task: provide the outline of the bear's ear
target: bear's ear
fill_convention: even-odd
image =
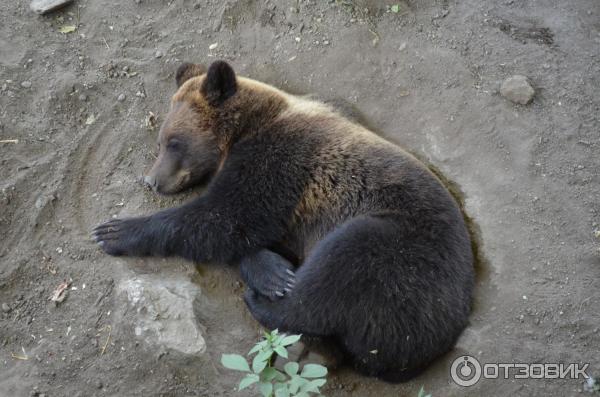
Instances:
[[[216,61],[210,65],[205,79],[202,86],[201,90],[207,100],[211,105],[216,107],[221,105],[225,101],[236,93],[237,89],[237,85],[235,72],[229,64],[223,61]]]
[[[206,73],[206,68],[204,65],[196,64],[185,62],[179,66],[176,72],[176,77],[175,75],[176,83],[178,88],[189,79],[200,75]]]

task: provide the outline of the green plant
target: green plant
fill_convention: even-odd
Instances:
[[[317,364],[305,364],[301,371],[297,362],[289,361],[284,365],[284,373],[272,366],[276,354],[283,358],[287,359],[288,355],[286,347],[292,345],[300,340],[301,335],[293,335],[279,334],[278,329],[268,333],[267,331],[263,340],[259,342],[249,351],[248,356],[255,355],[250,366],[245,357],[238,354],[223,354],[221,360],[223,366],[230,369],[247,373],[239,383],[238,391],[246,388],[257,383],[260,394],[264,397],[308,397],[315,394],[321,396],[319,389],[326,383],[327,368]]]
[[[424,394],[426,393],[423,386],[422,386],[419,391],[418,393],[418,397],[431,397],[433,396],[429,393],[430,394]]]

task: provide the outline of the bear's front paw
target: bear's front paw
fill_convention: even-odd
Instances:
[[[102,224],[93,229],[92,237],[95,241],[107,254],[116,256],[123,255],[144,255],[148,253],[147,246],[149,242],[145,235],[145,230],[147,227],[147,218],[131,218],[129,219],[115,219]]]
[[[282,298],[291,292],[296,282],[293,265],[279,255],[271,251],[265,249],[251,256],[244,258],[240,264],[240,268],[242,277],[249,287],[261,295],[273,300],[277,300]]]

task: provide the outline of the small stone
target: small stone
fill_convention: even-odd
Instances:
[[[23,81],[21,84],[22,87],[25,88],[29,88],[33,85],[32,84],[30,81]]]
[[[30,4],[30,8],[35,12],[39,14],[45,14],[63,7],[71,3],[74,0],[33,0]]]
[[[217,48],[218,47],[218,43],[213,43],[209,45],[209,50],[213,50]]]
[[[83,102],[87,101],[88,97],[86,96],[88,95],[83,94],[79,95],[79,100]]]
[[[44,207],[47,202],[47,201],[44,196],[41,196],[37,198],[34,204],[34,206],[38,209],[40,209]]]
[[[7,313],[11,311],[11,307],[6,303],[2,303],[1,308],[4,313]]]
[[[95,385],[97,389],[102,389],[103,385],[103,383],[102,382],[98,380],[99,381],[96,381]]]
[[[124,94],[120,94],[117,99],[118,99],[119,102],[121,102],[125,101],[126,97],[126,95]]]
[[[155,53],[155,58],[160,58],[164,56],[164,53],[162,51],[158,50]]]
[[[515,75],[506,79],[502,84],[500,90],[501,95],[513,102],[523,105],[530,103],[534,96],[535,91],[528,81],[527,77],[520,75]]]

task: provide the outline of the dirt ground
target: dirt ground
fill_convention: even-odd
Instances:
[[[136,181],[153,160],[157,130],[149,119],[150,111],[161,121],[174,89],[174,71],[183,60],[208,63],[215,59],[228,59],[240,73],[297,93],[314,93],[345,98],[359,108],[374,129],[434,165],[459,188],[482,254],[473,316],[455,350],[439,360],[421,376],[407,384],[391,385],[343,369],[332,373],[324,393],[329,396],[415,396],[422,385],[435,396],[566,396],[582,394],[583,380],[483,380],[468,389],[454,385],[449,374],[450,362],[463,353],[489,363],[591,363],[587,373],[600,377],[600,241],[593,234],[600,226],[600,3],[596,0],[434,0],[386,1],[132,0],[111,2],[83,0],[45,17],[32,13],[26,0],[0,3],[0,140],[19,140],[0,145],[0,396],[232,396],[239,377],[219,366],[221,353],[246,353],[261,332],[241,301],[243,287],[234,268],[190,264],[181,260],[113,258],[102,254],[88,237],[91,227],[114,216],[144,214],[178,204],[198,192],[168,198],[155,196]],[[532,104],[517,106],[499,95],[500,82],[515,73],[527,76],[537,91]],[[72,280],[65,300],[57,305],[47,299],[63,280]],[[76,25],[75,33],[58,32],[62,25]],[[398,13],[389,11],[391,4],[400,4]]]

